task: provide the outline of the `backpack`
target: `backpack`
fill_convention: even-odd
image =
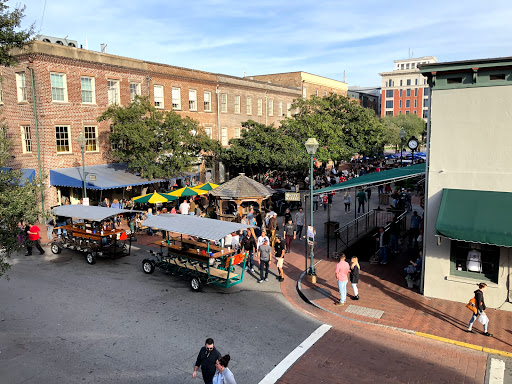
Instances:
[[[476,299],[474,297],[468,302],[469,303],[465,306],[469,309],[476,315],[478,311],[476,305]]]

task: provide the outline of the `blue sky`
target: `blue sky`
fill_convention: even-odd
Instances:
[[[381,85],[380,72],[393,70],[393,60],[408,58],[410,48],[414,57],[436,56],[439,61],[447,61],[506,56],[512,56],[512,1],[504,0],[482,2],[470,0],[390,1],[325,1],[285,0],[280,2],[265,0],[251,2],[224,0],[163,1],[159,0],[134,1],[68,0],[26,0],[24,25],[35,24],[35,30],[41,34],[76,40],[85,47],[86,39],[89,49],[99,51],[101,43],[107,43],[107,53],[201,70],[238,76],[297,71],[304,71],[342,81],[345,70],[348,84],[364,86]]]

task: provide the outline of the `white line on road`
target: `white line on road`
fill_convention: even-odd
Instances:
[[[296,348],[289,354],[270,372],[258,383],[260,384],[272,384],[276,383],[297,360],[312,346],[329,330],[332,326],[324,324],[318,328],[305,340]]]
[[[489,377],[489,384],[503,384],[504,382],[505,362],[501,360],[493,358],[492,357],[490,362]]]

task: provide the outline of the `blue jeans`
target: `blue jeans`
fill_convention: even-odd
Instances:
[[[247,268],[252,269],[254,267],[253,254],[253,250],[249,250],[251,251],[248,251],[248,260],[246,264]]]
[[[313,206],[314,210],[318,210],[318,201],[313,201]]]
[[[338,285],[340,296],[340,301],[341,303],[345,303],[347,294],[347,286],[348,280],[346,281],[338,281]]]
[[[398,252],[399,250],[398,239],[398,235],[396,234],[391,233],[390,236],[390,241],[389,245],[391,253],[392,252]]]
[[[479,310],[477,314],[473,314],[472,318],[470,320],[468,329],[472,329],[473,324],[477,318],[481,313]],[[487,332],[488,326],[489,323],[488,323],[484,325],[484,332]]]
[[[358,201],[358,213],[360,213],[360,212],[361,206],[364,214],[365,212],[365,202],[363,201]]]
[[[379,253],[380,259],[382,263],[387,263],[387,256],[388,258],[387,251],[387,247],[385,246],[379,248]]]

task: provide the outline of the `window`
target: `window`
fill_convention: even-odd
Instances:
[[[451,262],[450,274],[477,279],[478,281],[485,280],[498,283],[498,278],[500,251],[499,247],[492,245],[472,243],[460,241],[451,240],[450,260]]]
[[[208,138],[212,139],[212,127],[205,127],[205,134],[206,134]]]
[[[96,102],[95,99],[95,81],[94,77],[81,76],[81,91],[82,103],[93,104]]]
[[[386,111],[386,116],[393,116],[393,111]]]
[[[261,116],[263,112],[262,109],[262,100],[260,97],[258,100],[258,106],[257,104],[258,110],[258,115]]]
[[[426,99],[423,99],[423,107],[428,107],[428,98],[424,98]]]
[[[506,75],[504,74],[493,74],[495,75],[490,75],[489,80],[492,81],[501,80],[505,80]]]
[[[69,138],[69,126],[56,126],[55,130],[56,134],[56,145],[57,153],[71,153],[71,144]]]
[[[32,153],[32,149],[31,132],[30,126],[26,125],[28,126],[21,126],[22,145],[23,153]]]
[[[247,97],[246,102],[246,113],[250,115],[251,113],[252,115],[252,101],[251,97]]]
[[[409,63],[407,63],[405,67],[405,69],[409,69]]]
[[[207,112],[211,112],[211,92],[207,91],[204,91],[204,111]]]
[[[399,108],[402,108],[402,100],[399,100]]]
[[[415,110],[414,109],[414,114],[417,115],[417,111]]]
[[[306,87],[303,87],[302,94],[303,99],[305,100],[307,96],[307,91]]]
[[[411,95],[411,89],[406,89],[406,97],[410,97]]]
[[[282,117],[283,115],[283,105],[282,101],[279,101],[278,104],[278,113],[279,117]]]
[[[403,84],[403,80],[400,80],[400,86],[404,85]]]
[[[273,116],[273,101],[272,99],[268,101],[268,114],[269,116]]]
[[[417,108],[417,101],[415,98],[414,103],[414,108]]]
[[[197,91],[195,90],[189,90],[189,110],[192,111],[196,111],[197,109]]]
[[[287,117],[291,117],[291,103],[287,103]]]
[[[235,104],[234,102],[235,110],[235,114],[240,114],[241,106],[240,107],[241,97],[238,95],[236,95],[235,98]]]
[[[116,104],[120,104],[120,82],[121,81],[117,80],[108,79],[107,81],[108,93],[108,104],[111,105]]]
[[[84,135],[86,139],[85,150],[87,152],[94,152],[98,151],[97,138],[96,127],[94,126],[87,126],[85,127],[84,128]]]
[[[406,115],[410,114],[410,111],[408,110],[406,110],[405,114],[406,112]]]
[[[457,84],[462,83],[462,77],[455,77],[451,78],[447,78],[447,84]]]
[[[399,69],[403,70],[404,68],[404,64],[399,65],[402,67]]]
[[[400,89],[400,97],[404,96],[403,95],[403,91],[404,90]]]
[[[407,79],[407,86],[410,86],[411,84],[411,79]]]
[[[388,98],[392,98],[393,96],[393,92],[394,94],[393,90],[386,90],[386,97]]]
[[[50,73],[51,85],[52,101],[65,102],[67,101],[67,92],[66,79],[66,75],[61,73]]]
[[[315,91],[315,96],[318,97],[319,96],[319,92],[317,88]]]
[[[164,89],[162,85],[154,85],[154,102],[155,108],[162,109],[164,108]]]
[[[418,85],[418,79],[415,79],[415,85]]]
[[[423,110],[423,118],[426,118],[424,119],[428,118],[428,110]]]
[[[223,113],[227,113],[227,94],[224,93],[220,95],[221,107],[221,112]]]
[[[175,110],[180,110],[181,108],[181,95],[180,88],[173,87],[172,90],[172,108]]]
[[[221,134],[221,143],[223,146],[227,146],[228,144],[228,131],[227,127],[222,127]]]
[[[414,94],[415,92],[414,96],[417,97],[418,91],[418,90],[416,87],[414,91],[415,91]]]
[[[324,97],[328,96],[327,95],[327,91],[324,91]]]
[[[234,137],[236,138],[240,138],[240,127],[235,127],[235,135]]]
[[[132,102],[134,101],[136,96],[141,96],[141,84],[139,83],[132,83],[134,82],[130,83],[130,99]]]
[[[386,103],[386,108],[393,108],[393,100],[387,100]]]
[[[406,108],[410,108],[410,100],[406,100]]]

